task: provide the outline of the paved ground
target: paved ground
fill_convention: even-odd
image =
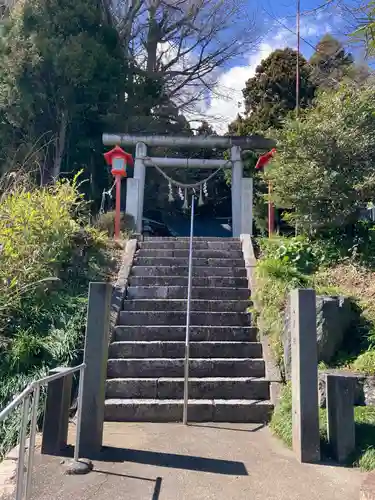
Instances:
[[[94,461],[94,471],[85,476],[64,476],[60,459],[38,456],[37,460],[40,464],[33,480],[33,500],[177,500],[246,500],[357,500],[359,492],[359,486],[363,478],[362,474],[355,470],[322,465],[316,466],[298,464],[293,455],[272,437],[268,429],[253,425],[211,424],[184,427],[180,424],[111,424],[105,426],[105,443],[107,447],[100,456],[100,461]]]

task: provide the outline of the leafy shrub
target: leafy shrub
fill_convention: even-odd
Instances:
[[[358,356],[358,357],[354,362],[352,366],[354,370],[370,375],[375,375],[375,349],[371,349],[366,351]]]
[[[365,450],[365,451],[358,461],[358,464],[362,471],[371,471],[375,469],[375,448],[370,446]]]
[[[99,230],[104,232],[110,237],[114,236],[115,211],[108,211],[110,212],[103,213],[98,216],[95,222],[95,227]],[[135,227],[134,218],[129,214],[122,212],[120,220],[120,232],[126,235],[134,231]]]
[[[312,273],[325,261],[325,254],[322,248],[314,244],[309,240],[302,236],[297,237],[287,238],[271,238],[268,243],[264,243],[262,247],[266,249],[267,256],[271,256],[285,264],[289,264],[301,273]]]
[[[255,316],[259,328],[262,333],[270,337],[270,343],[275,359],[281,370],[283,370],[283,354],[282,335],[285,309],[288,292],[294,288],[306,287],[311,284],[311,277],[303,272],[308,269],[312,270],[320,256],[314,252],[303,238],[275,238],[258,240],[261,256],[257,263],[255,274],[257,286],[253,298]]]
[[[76,179],[72,182],[65,181],[53,186],[40,189],[12,188],[0,200],[0,240],[2,244],[1,255],[0,284],[0,409],[4,406],[33,379],[47,373],[49,369],[59,365],[68,365],[80,362],[82,354],[88,285],[90,281],[105,280],[114,273],[115,260],[105,237],[100,231],[88,225],[89,217],[87,206],[79,192]],[[15,444],[18,435],[20,414],[17,410],[0,427],[0,456]],[[39,410],[44,409],[42,397]]]
[[[320,93],[314,106],[303,112],[298,121],[292,116],[286,119],[284,127],[277,132],[278,153],[265,173],[265,177],[273,183],[273,196],[276,206],[293,209],[293,219],[306,234],[349,227],[359,219],[362,210],[370,199],[374,191],[375,183],[373,168],[375,157],[375,96],[372,84],[364,85],[359,89],[356,83],[347,83],[337,89]]]
[[[22,298],[33,293],[37,298],[53,287],[53,283],[59,279],[59,272],[62,267],[70,262],[76,235],[81,232],[81,228],[87,219],[85,212],[86,204],[78,193],[76,179],[73,183],[61,182],[55,186],[46,188],[29,190],[23,189],[10,191],[0,201],[0,242],[1,248],[0,287],[0,332],[8,329],[8,317],[22,312]],[[104,241],[98,232],[86,226],[85,231],[92,236],[96,243]]]

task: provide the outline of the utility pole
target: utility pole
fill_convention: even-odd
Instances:
[[[297,50],[296,73],[296,103],[295,112],[297,121],[299,117],[300,101],[300,24],[301,4],[300,0],[297,0],[296,24],[297,40]],[[296,221],[295,228],[295,237],[298,233],[298,225]]]
[[[297,43],[297,51],[296,74],[296,106],[295,111],[297,120],[299,115],[300,101],[300,15],[301,11],[300,0],[297,0],[297,10],[296,21]]]

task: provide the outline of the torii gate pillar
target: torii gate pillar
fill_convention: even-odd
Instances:
[[[144,163],[144,159],[147,155],[147,146],[142,142],[138,142],[136,145],[136,149],[134,165],[134,174],[133,178],[128,178],[127,181],[126,208],[126,213],[133,216],[137,232],[142,233],[142,225],[143,213],[146,167]]]
[[[238,146],[233,146],[231,149],[232,171],[232,182],[231,186],[232,194],[231,198],[232,208],[232,233],[233,237],[239,237],[242,232],[241,227],[242,192],[243,166],[241,156],[241,148]]]
[[[253,222],[252,215],[253,193],[253,187],[252,178],[243,178],[243,165],[241,157],[241,146],[233,146],[231,149],[232,173],[232,237],[238,237],[242,234],[248,234],[252,235],[252,228]],[[127,178],[126,212],[133,216],[138,234],[142,232],[142,226],[145,182],[147,161],[147,147],[145,143],[137,141],[134,165],[134,178]],[[208,168],[217,168],[223,164],[225,165],[225,160],[196,160],[196,165],[190,160],[190,166]],[[188,160],[173,158],[165,158],[159,161],[161,161],[169,166],[186,162],[186,166],[189,166]],[[154,162],[158,162],[159,158],[154,158]]]

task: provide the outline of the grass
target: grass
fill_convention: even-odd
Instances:
[[[363,259],[341,258],[332,262],[321,247],[314,248],[314,244],[303,238],[275,238],[259,241],[260,254],[255,273],[257,286],[254,298],[254,311],[258,326],[262,333],[268,336],[273,353],[282,373],[284,368],[282,339],[284,324],[284,315],[288,293],[293,288],[313,287],[320,295],[342,295],[350,297],[356,315],[355,324],[344,340],[340,350],[329,363],[319,363],[319,369],[343,367],[351,369],[370,375],[375,375],[375,273],[370,266],[366,266]],[[358,466],[365,470],[375,470],[375,407],[355,407],[356,451],[350,459],[349,464]],[[279,405],[275,410],[271,424],[272,430],[288,447],[292,447],[292,406],[290,385],[286,385],[282,393]],[[331,457],[327,441],[326,422],[326,410],[320,410],[321,450],[326,459]],[[337,256],[337,251],[332,253]]]
[[[288,292],[294,288],[302,288],[311,286],[312,282],[311,277],[308,273],[312,263],[312,259],[306,259],[302,260],[298,258],[299,252],[303,251],[302,238],[295,239],[291,238],[292,244],[288,243],[287,239],[275,237],[267,240],[258,240],[260,255],[255,271],[255,276],[257,285],[253,298],[253,312],[258,326],[261,332],[269,337],[274,359],[283,372],[283,354],[282,335],[284,323],[284,318],[283,314],[287,303]]]
[[[349,458],[347,465],[354,466],[358,466],[364,471],[370,471],[375,469],[375,407],[365,406],[363,407],[355,407],[356,452]],[[283,389],[279,403],[274,412],[271,423],[271,428],[274,434],[281,439],[288,448],[292,448],[292,401],[291,386],[289,382]],[[327,437],[327,418],[325,409],[320,409],[320,431],[322,459],[331,459],[331,454],[329,448]]]

